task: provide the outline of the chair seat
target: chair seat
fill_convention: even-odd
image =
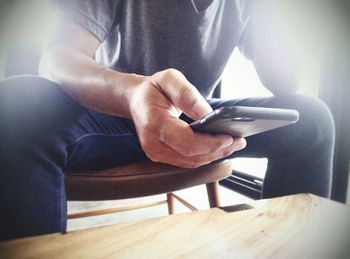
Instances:
[[[223,161],[214,163],[193,169],[185,169],[165,164],[148,161],[122,166],[100,171],[66,172],[66,192],[68,200],[83,201],[89,201],[108,200],[132,198],[167,193],[195,186],[218,181],[229,176],[232,171],[231,160],[225,160]]]

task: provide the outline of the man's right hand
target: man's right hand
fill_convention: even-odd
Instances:
[[[93,57],[100,43],[94,35],[77,24],[65,20],[57,29],[56,35],[42,57],[40,65],[40,74],[45,77],[57,83],[73,98],[82,105],[92,110],[115,116],[133,119],[141,145],[146,154],[151,160],[189,168],[198,167],[229,155],[233,152],[244,148],[246,143],[243,138],[235,138],[225,135],[212,135],[193,132],[189,125],[177,117],[183,112],[195,120],[211,112],[211,108],[193,85],[191,85],[179,71],[172,69],[161,71],[151,76],[142,76],[117,72],[97,64]]]
[[[193,85],[188,82],[182,73],[174,69],[167,69],[148,77],[144,77],[140,84],[130,90],[129,101],[129,105],[130,113],[136,128],[141,145],[148,158],[153,161],[166,163],[181,167],[190,168],[198,167],[227,156],[234,152],[244,148],[246,144],[245,139],[241,138],[233,138],[227,135],[213,135],[194,132],[187,123],[179,119],[179,115],[183,112],[188,116],[195,120],[213,111],[209,105]]]

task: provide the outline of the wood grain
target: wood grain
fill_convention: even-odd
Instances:
[[[120,224],[74,232],[66,234],[56,234],[22,239],[0,243],[0,258],[127,258],[294,258],[350,258],[350,209],[343,205],[310,194],[300,194],[286,197],[257,201],[249,204],[255,208],[242,211],[229,213],[217,208],[208,210],[176,215],[136,222]]]

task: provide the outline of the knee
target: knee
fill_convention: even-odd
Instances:
[[[22,141],[28,140],[34,137],[34,132],[38,132],[42,123],[39,122],[39,112],[48,108],[43,106],[44,98],[47,106],[50,102],[45,98],[43,93],[49,88],[53,88],[53,83],[47,80],[33,76],[18,76],[14,77],[8,78],[0,82],[0,117],[1,121],[0,136],[1,141],[5,141],[9,146],[13,147],[14,144],[18,144]]]
[[[54,82],[35,76],[19,76],[6,79],[0,82],[0,114],[1,126],[0,135],[1,139],[12,140],[18,142],[16,139],[25,139],[29,141],[31,139],[39,139],[44,135],[48,135],[55,127],[59,126],[59,121],[68,116],[67,107],[72,101]]]
[[[326,144],[332,146],[334,141],[335,130],[333,118],[331,113],[328,107],[324,102],[319,99],[314,98],[300,95],[296,95],[296,96],[286,101],[287,107],[298,110],[300,116],[298,121],[296,125],[297,130],[303,137],[306,143],[313,144],[316,142]]]
[[[48,103],[48,97],[55,95],[60,91],[55,83],[40,77],[36,76],[14,76],[1,81],[0,84],[1,110],[10,113],[16,110],[24,108],[30,109],[36,107],[37,107],[43,103]]]
[[[301,123],[307,127],[310,132],[318,138],[330,141],[334,138],[335,130],[334,121],[331,113],[328,107],[324,102],[319,99],[312,98],[308,97],[302,97],[300,101],[302,103],[299,105],[300,117]]]
[[[20,109],[25,106],[29,109],[29,108],[37,106],[48,101],[48,97],[53,95],[60,90],[55,83],[40,77],[36,76],[16,76],[14,77],[10,77],[1,81],[0,82],[0,87],[1,107],[3,111],[11,112],[16,109]]]

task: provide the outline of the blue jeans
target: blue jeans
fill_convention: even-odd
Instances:
[[[1,182],[0,188],[1,210],[0,230],[2,239],[65,231],[67,212],[64,179],[64,170],[97,170],[147,159],[138,142],[133,124],[130,120],[115,117],[88,110],[71,99],[53,82],[35,76],[24,76],[6,79],[0,83],[0,117],[1,121],[0,134],[1,147],[0,158]],[[268,157],[268,166],[262,193],[263,198],[303,192],[307,192],[329,197],[331,184],[334,137],[334,127],[332,117],[327,107],[321,101],[300,95],[293,95],[282,97],[254,98],[235,100],[209,100],[213,108],[225,105],[233,105],[291,108],[298,110],[300,114],[300,120],[297,124],[246,138],[248,145],[244,150],[237,152],[232,156],[259,157]]]

